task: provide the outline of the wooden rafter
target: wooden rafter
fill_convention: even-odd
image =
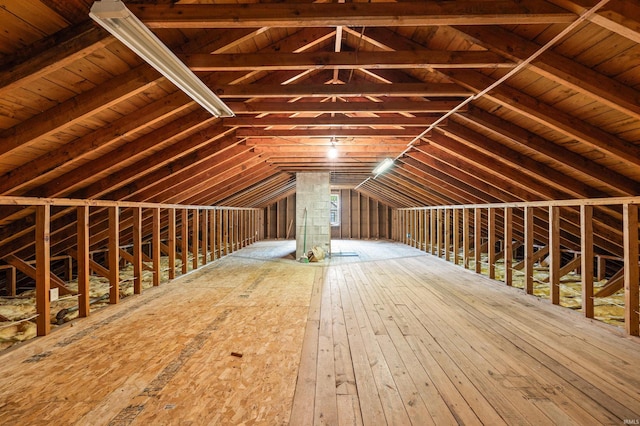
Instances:
[[[498,24],[535,24],[566,23],[575,20],[575,15],[547,3],[533,0],[524,0],[518,3],[507,1],[459,2],[448,3],[414,2],[360,4],[356,3],[248,4],[241,8],[235,6],[219,4],[183,5],[147,5],[143,6],[129,5],[132,12],[151,28],[229,28],[335,26],[384,26],[451,25],[472,23],[477,25]]]
[[[281,53],[277,55],[269,53],[261,53],[240,55],[232,54],[195,54],[183,55],[181,59],[194,71],[268,71],[291,70],[371,68],[383,69],[432,68],[510,68],[516,65],[512,61],[505,60],[503,56],[488,52],[478,51],[441,51],[421,50],[423,51],[339,52]]]

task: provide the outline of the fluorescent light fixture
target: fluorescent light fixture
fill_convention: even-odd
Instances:
[[[393,160],[389,158],[385,158],[373,171],[373,174],[377,175],[385,171],[391,167],[394,164],[394,160]]]
[[[216,117],[234,117],[233,111],[219,98],[181,61],[168,48],[165,44],[161,41],[119,0],[94,1],[89,16],[153,67],[195,101]]]

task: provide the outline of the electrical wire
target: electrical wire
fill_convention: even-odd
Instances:
[[[583,13],[574,21],[539,49],[524,60],[520,62],[510,71],[502,77],[481,91],[465,99],[459,104],[439,118],[427,128],[408,143],[406,148],[392,160],[395,161],[402,157],[413,148],[415,144],[445,120],[469,103],[480,98],[519,72],[563,38],[579,25],[607,4],[611,0],[601,0],[601,1]],[[357,189],[371,179],[370,176],[353,189]],[[376,174],[373,179],[377,178],[379,174]]]

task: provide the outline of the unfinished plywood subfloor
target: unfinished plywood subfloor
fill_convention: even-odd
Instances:
[[[611,327],[585,320],[579,314],[547,303],[404,245],[377,241],[337,241],[335,249],[359,254],[315,264],[300,264],[288,255],[295,249],[292,241],[266,241],[248,247],[169,284],[160,286],[0,356],[0,424],[235,424],[504,424],[620,424],[640,418],[640,347],[637,340],[620,337]]]
[[[270,424],[286,424],[289,420],[314,275],[318,269],[279,259],[258,259],[261,252],[266,251],[277,256],[283,245],[279,242],[259,245],[253,250],[258,256],[251,258],[252,249],[241,250],[233,257],[224,258],[173,282],[145,292],[60,329],[48,336],[25,344],[2,355],[0,359],[0,424],[83,424],[90,425],[113,424],[239,424],[243,422]]]

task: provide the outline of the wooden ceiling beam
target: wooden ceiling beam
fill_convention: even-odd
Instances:
[[[266,197],[264,197],[260,200],[256,200],[256,203],[250,205],[255,205],[255,207],[264,208],[279,201],[292,196],[296,195],[296,186],[294,181],[285,187],[280,188],[278,191],[274,191],[273,193]]]
[[[206,127],[207,119],[212,119],[210,115],[206,113],[207,118],[200,117],[196,116],[183,117],[146,135],[108,155],[99,157],[80,167],[72,170],[45,184],[30,190],[23,195],[33,197],[61,197],[90,199],[102,197],[115,186],[122,185],[132,181],[155,167],[159,167],[169,162],[174,158],[195,150],[199,147],[217,138],[225,135],[225,129],[215,126]],[[163,137],[173,137],[189,129],[197,128],[204,123],[199,132],[181,140],[181,144],[175,144],[137,162],[127,167],[117,169],[117,173],[112,171],[123,161],[131,158],[142,157],[145,151],[161,143]],[[22,211],[29,211],[20,207],[5,207],[0,214],[0,222]],[[228,137],[229,141],[237,143],[235,137]],[[105,177],[104,172],[110,172]]]
[[[433,68],[512,68],[516,65],[511,60],[507,60],[502,56],[491,52],[481,51],[443,51],[424,50],[420,51],[358,51],[291,53],[282,53],[274,54],[270,53],[220,54],[195,54],[179,55],[183,62],[191,69],[196,72],[231,71],[269,71],[292,70],[325,69],[333,70],[363,68],[388,69]]]
[[[440,134],[432,134],[429,144],[416,147],[419,151],[436,157],[450,165],[462,170],[468,171],[478,178],[497,188],[503,189],[519,200],[525,201],[563,199],[563,192],[550,188],[538,180],[528,179],[524,182],[519,174],[505,164],[496,162],[494,158],[471,149]],[[454,147],[459,148],[461,151],[455,151]]]
[[[348,128],[350,129],[338,128],[308,129],[267,129],[241,128],[236,131],[238,138],[251,137],[256,137],[261,139],[276,138],[281,138],[286,140],[288,138],[303,138],[307,139],[314,138],[322,138],[327,139],[326,143],[329,144],[332,137],[339,138],[351,138],[351,137],[380,139],[385,138],[406,138],[405,145],[411,139],[417,136],[421,133],[420,129],[411,128],[407,129],[400,129],[396,128],[386,129],[356,128]]]
[[[62,103],[55,108],[51,108],[6,130],[0,131],[0,159],[5,157],[21,147],[35,144],[40,137],[51,135],[62,128],[77,123],[98,111],[108,108],[126,99],[132,98],[154,84],[159,77],[159,73],[147,65],[143,65],[128,72],[112,79],[107,82]]]
[[[212,174],[221,173],[235,166],[235,162],[242,164],[254,158],[255,154],[248,152],[252,149],[244,145],[235,144],[222,151],[217,151],[213,149],[205,148],[201,151],[197,151],[199,156],[193,155],[175,160],[161,169],[154,172],[137,181],[141,183],[139,191],[131,191],[125,199],[165,203],[174,203],[173,198],[181,191],[189,191]],[[149,182],[147,186],[142,186],[142,182]]]
[[[495,115],[476,107],[470,107],[469,112],[455,115],[469,122],[491,131],[500,137],[505,137],[527,149],[542,155],[585,176],[596,180],[602,184],[607,186],[612,196],[634,195],[638,193],[638,183],[633,180],[565,148],[528,131]]]
[[[265,163],[264,165],[251,171],[243,172],[242,181],[241,185],[230,183],[216,187],[210,194],[215,194],[215,203],[221,205],[229,205],[233,206],[240,205],[258,207],[272,199],[279,198],[282,190],[287,191],[291,184],[295,185],[295,178],[289,173],[284,173]]]
[[[612,0],[596,13],[588,17],[588,20],[600,26],[640,44],[640,6],[635,2],[624,0]],[[548,0],[549,2],[557,5],[578,15],[582,14],[599,2],[595,0]]]
[[[521,174],[521,181],[526,176],[534,181],[540,181],[549,187],[563,192],[567,195],[559,198],[600,198],[608,195],[543,163],[536,161],[493,140],[488,139],[484,136],[473,131],[459,124],[451,122],[447,129],[438,129],[435,133],[442,134],[461,142],[467,146],[514,169]]]
[[[264,160],[253,153],[245,151],[226,160],[222,161],[215,159],[209,162],[198,170],[186,169],[181,173],[185,178],[177,177],[178,181],[173,184],[154,196],[155,200],[166,200],[160,202],[175,203],[185,203],[186,200],[194,198],[225,181],[231,180],[237,183],[238,175],[244,171],[253,167],[264,164]],[[247,148],[245,147],[235,147],[238,148]]]
[[[39,41],[28,49],[23,49],[16,54],[8,56],[13,61],[2,63],[0,74],[0,95],[18,87],[27,87],[33,82],[86,56],[91,54],[113,42],[106,31],[87,20],[80,25],[69,27]]]
[[[640,44],[640,6],[637,2],[633,2],[624,0],[613,0],[608,9],[603,10],[589,18],[590,21],[609,30]]]
[[[341,161],[343,157],[377,157],[378,154],[385,154],[394,156],[401,152],[406,145],[401,147],[390,145],[381,144],[379,145],[368,145],[356,146],[346,145],[337,147],[338,153],[338,157],[335,161]],[[262,146],[256,145],[254,151],[267,154],[271,156],[278,155],[314,157],[323,157],[326,159],[329,146],[307,146],[303,145],[293,146]]]
[[[128,167],[127,169],[137,166],[136,178],[128,183],[124,183],[116,177],[109,187],[110,190],[103,195],[104,198],[116,200],[147,201],[157,194],[157,191],[149,191],[148,188],[152,187],[158,190],[173,184],[178,174],[183,177],[189,173],[184,170],[194,169],[202,163],[207,163],[212,157],[225,158],[225,155],[233,155],[237,152],[233,149],[240,143],[234,137],[230,136],[208,144],[188,154],[179,157],[173,156],[167,161],[158,161],[153,158],[157,156],[164,160],[163,152],[157,153],[148,158]],[[156,161],[161,165],[144,169],[145,161],[150,164]]]
[[[275,98],[298,97],[362,97],[366,96],[409,97],[468,97],[474,93],[470,90],[451,83],[400,83],[388,84],[359,82],[361,83],[335,84],[306,84],[302,83],[285,85],[279,84],[242,84],[221,86],[215,87],[216,94],[222,98]]]
[[[380,26],[427,26],[440,25],[537,24],[568,23],[576,19],[576,15],[545,2],[530,0],[522,0],[516,3],[509,1],[482,1],[439,3],[425,2],[375,3],[293,3],[243,4],[243,8],[236,5],[216,4],[128,5],[132,12],[151,28],[229,28],[292,27],[361,26],[371,27]]]
[[[248,170],[242,173],[242,185],[238,186],[232,182],[226,182],[215,189],[212,193],[215,196],[216,204],[223,205],[241,205],[255,207],[262,207],[267,205],[273,200],[281,199],[283,194],[287,192],[292,188],[295,192],[295,178],[289,173],[281,172],[272,167],[263,166],[254,170]]]
[[[364,194],[368,194],[373,197],[384,201],[390,205],[397,205],[400,207],[416,207],[428,204],[409,196],[405,193],[400,192],[394,187],[389,185],[389,183],[379,179],[372,179],[363,184],[357,191]]]
[[[225,199],[240,191],[244,191],[259,182],[279,172],[273,167],[265,162],[254,167],[245,170],[241,172],[234,178],[226,181],[216,186],[211,186],[207,193],[202,193],[200,197],[192,200],[209,205],[224,205],[219,202]]]
[[[547,50],[528,66],[527,68],[557,83],[588,96],[609,107],[624,113],[636,119],[640,119],[640,91],[625,85],[611,78],[551,50]],[[467,37],[489,49],[507,57],[515,62],[526,59],[540,49],[540,45],[519,36],[501,27],[459,26],[455,28]]]
[[[479,176],[491,183],[505,182],[500,183],[500,187],[510,187],[515,195],[528,201],[562,199],[570,198],[566,192],[551,187],[540,179],[530,176],[526,179],[522,179],[522,173],[505,163],[496,160],[493,156],[484,154],[440,133],[434,133],[429,136],[430,147],[437,146],[440,153],[445,152],[452,156],[462,160],[473,167],[474,175]]]
[[[421,102],[405,101],[388,101],[384,102],[246,102],[227,102],[227,104],[236,114],[277,113],[345,113],[370,112],[402,112],[409,113],[432,112],[447,112],[457,106],[461,102],[451,101],[425,101]]]
[[[626,164],[636,167],[640,166],[640,146],[621,139],[585,121],[580,120],[563,111],[550,105],[541,102],[537,99],[506,84],[502,84],[486,94],[484,98],[489,99],[498,104],[523,115],[569,137],[574,138],[585,144],[617,159]],[[444,74],[459,84],[479,92],[494,83],[494,79],[478,72],[467,70],[439,70]]]
[[[343,115],[332,117],[279,117],[272,115],[258,118],[248,117],[242,117],[226,118],[222,119],[222,125],[229,127],[259,127],[282,126],[295,127],[299,126],[314,127],[340,127],[363,126],[389,127],[393,126],[412,127],[427,127],[435,122],[439,117],[432,116],[408,117],[394,114],[393,116],[365,117],[350,117]],[[446,125],[446,121],[441,125]]]
[[[433,188],[451,200],[455,200],[450,204],[479,204],[485,202],[474,195],[466,193],[456,186],[450,183],[446,180],[439,179],[435,174],[428,172],[427,166],[409,158],[403,158],[401,161],[402,167],[396,167],[396,173],[412,179],[416,179],[426,186]],[[411,162],[406,162],[403,160],[411,160]]]
[[[489,203],[500,203],[502,200],[481,190],[467,182],[458,178],[444,163],[438,163],[430,159],[430,157],[418,155],[420,153],[412,153],[411,155],[402,157],[399,161],[405,165],[404,169],[423,177],[426,180],[434,180],[439,184],[445,187],[451,192],[459,195],[460,199],[465,200],[477,200],[480,204]]]
[[[304,163],[287,163],[280,165],[276,165],[280,171],[289,172],[307,172],[311,171],[341,173],[345,172],[349,173],[353,172],[370,173],[374,166],[374,164],[368,165],[360,165],[360,163],[352,163],[350,164],[346,163],[340,166],[330,166],[319,163],[312,163],[306,162]]]
[[[502,182],[491,182],[487,174],[479,175],[475,173],[474,167],[434,147],[427,145],[423,145],[406,154],[406,156],[437,170],[455,180],[463,183],[483,193],[488,198],[492,198],[499,202],[524,201],[516,195],[513,194],[509,187],[504,188],[499,185]]]
[[[269,147],[272,146],[295,146],[324,147],[325,151],[331,144],[331,137],[325,139],[302,137],[300,136],[292,139],[279,137],[251,137],[244,139],[248,145]],[[336,138],[335,143],[337,148],[349,146],[364,146],[369,145],[373,146],[384,145],[388,145],[395,146],[401,152],[407,145],[407,139],[387,137],[383,140],[373,137],[359,137],[357,138]]]
[[[424,205],[449,205],[455,203],[454,199],[448,197],[445,193],[436,191],[433,188],[426,185],[399,172],[399,167],[395,167],[393,171],[380,176],[375,180],[388,183],[398,191],[404,193],[409,193]]]
[[[22,188],[27,187],[33,180],[42,181],[58,168],[63,166],[68,167],[84,158],[96,149],[104,149],[128,135],[167,118],[167,116],[178,113],[189,105],[185,94],[181,92],[176,92],[171,95],[148,105],[122,117],[86,135],[66,144],[60,149],[53,152],[49,152],[6,173],[0,177],[0,195],[21,195],[26,192]],[[193,113],[201,119],[206,119],[201,113]],[[93,174],[100,171],[97,169],[91,169]],[[55,179],[59,186],[60,180]]]
[[[179,118],[133,141],[106,155],[95,159],[58,177],[55,181],[48,183],[28,192],[27,196],[67,197],[84,198],[97,198],[103,196],[112,186],[131,182],[154,167],[158,167],[169,162],[174,158],[192,152],[210,141],[226,134],[225,129],[219,126],[213,117],[200,110]],[[163,142],[175,138],[181,141],[156,152],[150,157],[146,156],[147,151],[156,147]],[[123,168],[121,163],[132,159],[138,159],[134,164]],[[198,132],[188,136],[183,135],[198,130]]]

